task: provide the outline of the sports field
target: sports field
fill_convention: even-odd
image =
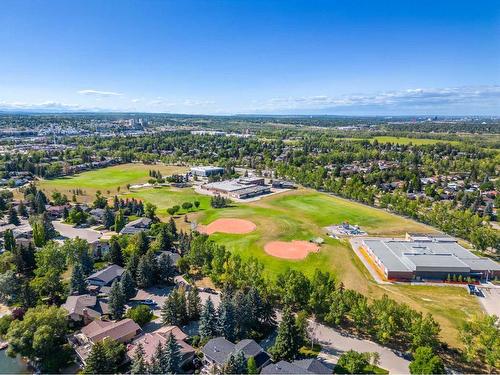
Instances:
[[[89,172],[70,178],[46,181],[42,183],[46,190],[57,189],[62,192],[80,187],[88,191],[100,189],[106,194],[106,189],[115,192],[118,186],[122,187],[120,192],[123,197],[135,197],[155,204],[158,208],[157,212],[164,219],[168,218],[167,208],[187,202],[200,201],[200,208],[188,213],[189,220],[206,226],[219,218],[235,218],[249,220],[256,225],[256,229],[246,234],[233,234],[215,233],[210,236],[231,251],[245,258],[252,256],[264,263],[266,275],[272,279],[289,267],[311,275],[318,269],[331,272],[348,287],[372,297],[380,297],[385,293],[396,300],[403,302],[423,312],[431,312],[443,327],[443,339],[451,345],[458,345],[457,328],[469,316],[482,310],[476,299],[469,296],[465,289],[456,287],[439,287],[396,285],[380,285],[374,282],[346,241],[333,239],[326,236],[323,227],[345,221],[359,225],[371,235],[392,236],[403,236],[406,232],[433,231],[429,227],[384,211],[308,189],[301,189],[267,197],[255,202],[235,204],[223,209],[210,208],[210,197],[198,194],[191,188],[178,189],[169,187],[141,189],[128,192],[123,185],[147,181],[149,166],[132,165],[132,171],[127,171],[124,175],[115,167]],[[295,260],[276,258],[266,253],[263,248],[268,242],[275,241],[309,240],[319,236],[325,240],[319,251],[310,253],[305,259]],[[153,167],[165,171],[179,171],[178,167]],[[187,226],[180,216],[178,226]],[[112,183],[110,177],[116,179]]]
[[[47,180],[43,180],[39,182],[40,188],[50,195],[55,190],[67,195],[71,198],[73,190],[78,188],[84,190],[84,195],[78,196],[78,200],[84,202],[93,201],[96,191],[99,190],[105,195],[113,195],[118,193],[118,187],[121,192],[127,192],[127,184],[139,184],[147,182],[150,179],[149,174],[149,170],[158,170],[164,175],[170,175],[176,173],[185,173],[188,169],[185,167],[159,165],[148,165],[140,163],[128,163],[101,169],[84,172],[73,176]]]

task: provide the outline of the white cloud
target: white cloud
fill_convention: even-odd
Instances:
[[[105,91],[90,89],[84,89],[86,90],[81,90],[76,93],[83,95],[101,97],[105,97],[122,96],[123,94],[121,93],[109,91]]]
[[[390,91],[371,94],[354,94],[336,97],[332,96],[286,97],[272,98],[259,104],[255,110],[289,110],[312,109],[324,109],[354,107],[419,108],[426,107],[426,108],[455,107],[460,105],[493,106],[500,105],[500,86],[493,85],[491,86],[472,86],[448,88],[415,88],[397,91]]]

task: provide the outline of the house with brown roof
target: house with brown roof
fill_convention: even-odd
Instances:
[[[133,358],[138,345],[141,344],[144,351],[144,358],[146,362],[150,363],[154,356],[157,347],[160,343],[163,347],[166,343],[170,334],[172,334],[180,348],[180,355],[181,359],[180,364],[181,367],[186,367],[193,361],[195,354],[195,349],[184,341],[188,337],[178,326],[164,326],[159,329],[151,333],[147,333],[135,339],[127,348],[127,356],[131,359]]]
[[[61,307],[65,309],[68,313],[68,318],[74,322],[82,322],[87,325],[93,321],[91,320],[100,319],[102,315],[107,315],[109,312],[108,304],[94,296],[86,294],[84,295],[72,295],[68,297],[66,301]]]

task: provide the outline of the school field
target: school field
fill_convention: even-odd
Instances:
[[[84,194],[78,197],[78,201],[83,202],[89,202],[93,201],[95,197],[95,193],[99,190],[105,195],[114,195],[118,193],[118,189],[122,193],[127,191],[127,185],[139,184],[147,182],[150,178],[149,174],[149,170],[159,170],[164,176],[176,173],[184,173],[188,170],[186,167],[158,165],[147,165],[140,163],[128,163],[101,169],[84,172],[73,176],[54,179],[42,180],[38,183],[39,187],[50,196],[53,191],[58,191],[67,195],[71,200],[72,191],[76,189],[82,189]]]
[[[256,224],[257,229],[249,234],[228,234],[216,233],[210,236],[231,251],[243,257],[255,257],[264,264],[266,275],[270,278],[275,278],[289,267],[303,271],[306,275],[312,275],[316,269],[332,272],[338,281],[342,281],[346,286],[371,297],[381,297],[384,293],[421,311],[432,313],[442,326],[442,339],[452,345],[459,345],[457,328],[468,316],[481,311],[478,301],[469,295],[464,288],[397,285],[380,285],[374,282],[368,272],[351,249],[347,241],[332,239],[326,236],[323,227],[345,221],[359,225],[371,235],[400,237],[407,232],[432,231],[429,227],[384,211],[308,189],[301,189],[267,197],[255,202],[234,204],[230,207],[222,209],[210,208],[210,197],[198,194],[191,188],[180,189],[168,187],[140,189],[129,191],[123,185],[148,181],[148,169],[159,169],[167,175],[168,168],[179,173],[178,167],[145,166],[136,168],[135,163],[126,178],[118,172],[119,168],[115,167],[84,173],[71,178],[43,181],[42,185],[48,191],[56,189],[62,192],[80,187],[88,191],[102,190],[105,195],[107,189],[115,193],[119,185],[122,197],[133,197],[154,203],[158,208],[157,212],[162,219],[168,219],[167,208],[187,202],[200,201],[200,207],[189,212],[182,210],[177,218],[178,226],[190,226],[183,221],[186,213],[190,223],[208,224],[219,218],[239,218],[249,220]],[[312,253],[302,260],[288,260],[272,257],[264,252],[264,245],[270,241],[308,240],[320,236],[325,240],[318,253]],[[114,185],[108,180],[115,177]],[[125,164],[120,170],[127,169]]]

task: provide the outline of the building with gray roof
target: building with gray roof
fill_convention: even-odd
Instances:
[[[418,235],[412,234],[407,236],[407,240],[391,240],[365,239],[362,243],[364,249],[382,271],[387,279],[411,280],[417,279],[443,279],[449,275],[453,275],[483,279],[500,276],[500,265],[491,259],[479,257],[458,244],[452,237],[437,235]]]

